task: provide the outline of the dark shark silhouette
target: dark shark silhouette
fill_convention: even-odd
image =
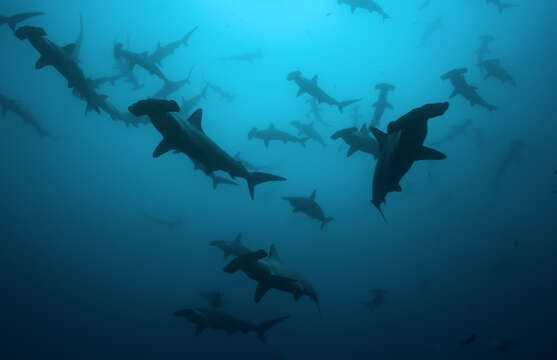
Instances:
[[[310,105],[310,109],[307,115],[305,116],[310,116],[310,115],[314,117],[314,119],[326,127],[330,125],[324,121],[321,115],[321,110],[319,106],[319,102],[314,98],[312,97],[307,100],[307,101]]]
[[[380,152],[378,143],[371,137],[367,128],[364,123],[359,131],[356,127],[349,128],[340,130],[331,136],[331,139],[337,140],[335,139],[341,138],[349,147],[348,151],[346,156],[349,157],[355,153],[355,152],[360,151],[373,155],[376,160]]]
[[[393,109],[392,105],[388,101],[388,95],[390,91],[394,91],[396,89],[393,85],[385,83],[380,84],[376,85],[375,89],[380,91],[378,99],[373,105],[375,108],[375,110],[372,121],[372,126],[378,126],[384,113],[386,109]]]
[[[17,115],[22,119],[24,123],[30,126],[38,133],[41,138],[48,138],[52,140],[56,140],[57,139],[44,129],[36,119],[34,115],[26,108],[17,101],[6,96],[0,93],[0,114],[3,116],[10,112],[11,112]]]
[[[149,57],[147,52],[137,53],[124,49],[122,43],[116,43],[113,51],[114,57],[118,62],[121,58],[126,61],[131,69],[132,71],[136,65],[146,70],[149,74],[154,75],[158,77],[164,81],[168,81],[168,80],[156,63]]]
[[[305,124],[299,121],[292,121],[291,123],[298,131],[298,136],[303,136],[308,138],[316,142],[317,142],[323,146],[326,146],[326,144],[321,136],[317,131],[314,126],[314,122],[309,123]]]
[[[224,259],[226,259],[230,256],[234,256],[236,257],[248,254],[252,252],[252,251],[242,244],[242,233],[239,233],[233,241],[216,240],[211,242],[210,245],[216,247],[222,251],[224,255]]]
[[[256,138],[264,141],[265,147],[268,147],[271,141],[277,141],[282,142],[285,144],[289,142],[300,143],[305,148],[305,142],[310,138],[299,138],[295,136],[282,131],[275,128],[272,122],[267,129],[261,130],[254,127],[249,131],[248,136],[249,140]]]
[[[420,42],[418,46],[421,47],[425,45],[427,41],[431,38],[431,36],[440,30],[443,26],[443,24],[442,17],[437,17],[437,18],[428,24],[427,25],[423,34],[421,38]]]
[[[477,87],[469,85],[463,75],[469,71],[465,68],[460,68],[458,69],[452,70],[441,76],[441,80],[450,80],[451,84],[453,85],[454,89],[450,96],[452,98],[457,95],[461,95],[470,102],[471,106],[478,105],[485,108],[489,111],[494,111],[498,108],[486,102],[477,92]]]
[[[190,84],[190,80],[194,67],[192,67],[188,75],[185,79],[178,81],[173,81],[165,80],[162,88],[153,95],[153,98],[164,99],[162,98],[167,98],[174,93],[182,88],[185,84]]]
[[[100,109],[107,97],[96,93],[93,82],[85,76],[82,70],[72,57],[75,44],[70,44],[64,47],[60,47],[46,38],[46,32],[41,28],[28,26],[24,26],[15,31],[15,36],[21,40],[28,40],[33,47],[39,52],[40,57],[35,66],[36,69],[41,69],[47,66],[52,66],[63,76],[68,80],[68,87],[73,89],[73,94],[77,97],[83,99],[87,104],[85,113],[93,110],[100,114]]]
[[[153,153],[153,157],[158,157],[172,150],[182,152],[195,162],[201,164],[205,173],[209,175],[218,170],[228,173],[232,178],[241,177],[246,180],[251,198],[253,199],[255,186],[264,182],[277,181],[286,181],[284,177],[258,172],[250,172],[240,163],[235,160],[223,150],[206,135],[202,128],[202,109],[196,110],[188,120],[183,120],[177,113],[181,110],[175,101],[149,99],[137,102],[129,107],[129,111],[136,116],[148,115],[155,128],[161,133],[163,139]]]
[[[117,69],[127,82],[131,84],[134,90],[141,89],[144,85],[139,82],[139,81],[133,72],[133,68],[128,61],[122,58],[118,58],[120,59],[115,59],[116,63],[115,69]]]
[[[233,102],[235,100],[235,96],[226,90],[221,87],[214,84],[210,82],[207,82],[209,88],[217,94],[223,99],[229,102]]]
[[[489,59],[481,62],[480,67],[485,71],[484,80],[489,79],[487,78],[493,77],[500,81],[504,84],[508,83],[514,87],[516,87],[516,83],[514,79],[501,65],[499,59]]]
[[[487,5],[488,4],[491,4],[497,7],[499,11],[500,14],[503,14],[504,10],[508,8],[514,7],[518,7],[519,5],[516,4],[506,3],[501,0],[486,0]]]
[[[244,334],[252,332],[256,333],[261,343],[265,343],[265,336],[268,330],[289,318],[289,316],[283,316],[257,324],[250,321],[242,320],[217,308],[209,306],[192,309],[177,310],[173,316],[185,318],[196,325],[195,336],[200,336],[205,329],[210,329],[224,331],[230,334],[238,333],[240,332]]]
[[[372,195],[372,203],[382,215],[381,204],[386,202],[386,195],[392,191],[402,192],[400,181],[416,161],[425,160],[441,160],[447,157],[443,154],[430,148],[423,146],[427,133],[428,119],[443,115],[449,107],[449,102],[424,105],[415,109],[388,125],[387,134],[374,127],[370,128],[379,143],[380,153],[373,178]]]
[[[182,97],[181,109],[180,114],[183,116],[189,116],[191,113],[199,104],[203,99],[207,99],[207,91],[209,87],[209,84],[206,84],[202,91],[199,94],[192,97],[188,99],[186,99]]]
[[[493,36],[489,35],[484,35],[480,37],[480,45],[478,49],[476,50],[477,60],[477,65],[480,66],[480,65],[491,52],[489,48],[489,46],[494,39],[495,39]]]
[[[349,6],[352,13],[354,13],[358,8],[369,11],[371,13],[375,12],[382,16],[383,20],[391,18],[382,8],[375,0],[337,0],[338,4],[345,4]]]
[[[26,13],[22,13],[10,16],[1,16],[0,14],[0,26],[4,24],[6,24],[15,32],[18,24],[30,18],[46,14],[43,12],[28,12]]]
[[[186,34],[183,38],[165,45],[161,45],[160,42],[157,44],[157,48],[154,50],[152,54],[148,55],[148,59],[153,63],[157,64],[162,67],[162,60],[166,59],[169,56],[173,54],[175,50],[182,46],[187,47],[189,44],[189,40],[198,27],[196,26]]]
[[[332,106],[337,106],[340,112],[342,113],[344,108],[361,100],[362,99],[358,99],[345,101],[340,102],[330,96],[323,90],[318,86],[318,76],[316,75],[311,79],[305,78],[302,76],[300,71],[294,71],[287,75],[287,81],[294,81],[298,85],[299,89],[297,96],[307,93],[318,101],[318,103],[325,103]]]
[[[321,230],[323,230],[324,226],[328,223],[334,220],[334,218],[325,216],[321,206],[315,201],[316,193],[315,189],[312,194],[308,197],[281,197],[290,203],[293,207],[293,213],[301,212],[307,215],[313,219],[317,220],[321,222]]]
[[[254,299],[257,304],[270,289],[274,289],[286,292],[292,294],[296,302],[302,296],[308,296],[316,305],[320,312],[318,296],[314,288],[307,279],[281,260],[276,249],[275,245],[272,245],[268,256],[264,250],[260,250],[240,256],[231,261],[224,269],[225,272],[231,274],[241,270],[250,278],[258,283]]]

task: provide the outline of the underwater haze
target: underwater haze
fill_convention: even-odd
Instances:
[[[555,27],[557,2],[550,0],[278,0],[68,1],[10,0],[0,3],[0,244],[0,358],[5,359],[248,359],[268,360],[333,359],[554,359],[557,355],[557,261],[557,128],[555,124],[557,85]]]

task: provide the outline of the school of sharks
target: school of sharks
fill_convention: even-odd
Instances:
[[[296,347],[273,345],[273,333],[295,331],[296,316],[321,328],[334,310],[324,304],[323,289],[329,285],[322,278],[316,282],[305,273],[320,273],[325,279],[341,277],[361,290],[347,294],[362,312],[375,316],[395,302],[394,284],[356,284],[360,277],[319,263],[319,239],[336,228],[364,222],[380,228],[402,227],[407,218],[433,216],[434,210],[420,209],[421,214],[395,210],[410,206],[422,183],[432,188],[449,176],[443,165],[463,161],[463,156],[452,161],[451,144],[474,147],[483,153],[498,153],[490,173],[481,175],[488,192],[500,188],[523,167],[531,146],[522,134],[498,130],[496,148],[482,123],[504,124],[507,103],[500,100],[520,90],[526,80],[517,75],[520,64],[510,56],[499,56],[493,49],[498,41],[510,42],[492,34],[469,31],[452,35],[456,42],[463,40],[462,59],[451,67],[423,70],[429,84],[436,84],[435,97],[423,96],[414,81],[390,80],[388,71],[377,72],[376,77],[363,80],[347,74],[353,62],[335,65],[327,74],[317,74],[304,64],[301,47],[299,66],[277,73],[269,64],[271,77],[282,84],[280,96],[264,86],[248,94],[232,91],[228,82],[206,77],[212,65],[231,73],[264,65],[273,42],[263,47],[254,45],[229,55],[217,49],[210,65],[189,60],[191,47],[212,30],[201,21],[180,24],[182,37],[170,39],[158,33],[156,23],[150,24],[149,31],[162,39],[148,48],[133,46],[116,33],[112,44],[105,44],[106,53],[94,55],[114,64],[97,77],[90,71],[87,47],[94,35],[87,33],[88,13],[76,14],[76,29],[62,29],[76,38],[68,45],[57,37],[61,29],[41,25],[44,19],[57,20],[46,2],[43,9],[24,9],[15,13],[5,13],[0,4],[0,32],[13,34],[3,48],[18,48],[33,58],[34,66],[10,71],[37,72],[38,83],[24,83],[29,89],[39,87],[46,93],[61,91],[62,100],[57,100],[57,116],[64,118],[63,102],[80,103],[84,119],[95,117],[116,127],[126,127],[131,148],[135,132],[144,131],[154,141],[151,147],[137,149],[143,159],[154,158],[149,170],[188,185],[188,178],[203,174],[203,185],[194,190],[215,201],[233,216],[242,216],[242,209],[219,198],[240,192],[262,218],[272,203],[283,215],[272,220],[279,235],[281,226],[300,227],[298,243],[309,241],[314,244],[302,246],[296,262],[280,251],[283,244],[277,234],[244,241],[250,228],[238,229],[229,221],[220,222],[210,211],[198,215],[213,219],[211,237],[203,240],[207,252],[225,257],[223,264],[207,258],[203,270],[225,278],[227,287],[205,281],[186,284],[196,296],[197,304],[162,310],[158,315],[187,327],[176,335],[193,341],[210,340],[214,348],[219,348],[220,334],[233,334],[250,344],[265,344],[255,358],[298,359]],[[381,28],[401,19],[400,7],[425,21],[411,25],[419,36],[408,38],[415,52],[425,55],[445,27],[448,6],[437,0],[417,0],[397,2],[382,0],[337,0],[314,4],[314,11],[327,20],[342,16]],[[478,325],[465,332],[452,333],[449,325],[445,344],[423,348],[416,358],[508,358],[525,349],[519,338],[488,331],[489,327]],[[43,141],[64,147],[65,138],[57,134],[34,108],[32,100],[10,94],[8,83],[0,82],[0,122],[22,122],[29,142],[20,146],[33,147],[35,132]],[[185,214],[165,214],[143,208],[135,214],[137,221],[157,228],[160,238],[150,246],[160,246],[163,238],[192,226]],[[502,21],[537,4],[521,1],[473,0],[481,16]],[[332,201],[327,190],[320,190],[321,181],[336,182],[319,174],[321,167],[340,166],[335,176],[343,180],[336,192],[357,192],[360,202],[354,210],[340,198]],[[304,169],[292,172],[264,155],[285,149],[283,160],[303,157]],[[243,136],[224,137],[214,132],[214,124],[231,123],[232,117],[243,123]],[[250,298],[254,316],[249,311],[235,312],[229,300],[235,287]],[[297,315],[276,307],[264,308],[270,299],[285,295],[294,300]],[[267,113],[252,121],[253,113],[241,115],[259,96],[269,102]],[[449,193],[436,193],[435,210],[448,202],[455,206],[455,193],[467,190],[456,187]],[[335,233],[337,246],[351,248],[351,231],[346,229]],[[413,57],[405,54],[393,61],[421,72]],[[46,71],[63,80],[63,86],[40,80]],[[134,100],[124,105],[115,99],[116,88]],[[530,173],[530,177],[556,178],[557,169],[548,169],[546,173]],[[171,172],[164,166],[173,159],[180,162],[180,173]],[[335,327],[352,327],[354,320],[335,318]],[[195,359],[210,358],[201,353],[189,353],[185,347],[182,356]],[[428,279],[416,286],[424,293],[432,292]],[[366,81],[367,93],[351,86],[351,82]],[[273,115],[274,108],[285,108],[289,118]],[[329,47],[342,46],[342,38],[331,37]],[[180,63],[181,79],[168,69]],[[293,109],[282,103],[281,97],[297,102]],[[458,316],[446,306],[441,307],[448,318]],[[371,45],[374,36],[388,37],[390,33],[368,34]],[[229,350],[228,358],[249,358]],[[511,246],[517,252],[523,243],[516,239]],[[242,74],[237,81],[247,83],[254,80]],[[396,263],[400,252],[393,252],[389,261]],[[364,358],[356,351],[343,358]],[[300,270],[300,259],[312,257]],[[408,225],[414,233],[422,231],[419,226]],[[295,3],[281,2],[283,7],[296,7]],[[345,57],[358,57],[348,49]],[[371,235],[371,241],[388,241]],[[155,92],[146,83],[158,85]],[[189,159],[192,166],[184,165],[183,159]],[[229,112],[230,119],[219,118]],[[186,242],[195,240],[186,234]]]

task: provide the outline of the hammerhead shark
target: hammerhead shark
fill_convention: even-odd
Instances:
[[[26,20],[33,17],[42,15],[46,14],[43,12],[29,12],[25,13],[22,13],[10,16],[1,16],[0,14],[0,26],[4,24],[8,24],[8,25],[15,33],[17,24]]]
[[[249,172],[242,163],[235,160],[207,136],[202,128],[202,109],[195,111],[188,120],[183,120],[178,113],[180,109],[175,101],[147,99],[135,103],[129,107],[129,111],[136,116],[148,115],[155,128],[161,133],[163,139],[152,154],[156,158],[170,151],[177,151],[185,154],[195,163],[201,164],[204,172],[209,175],[218,170],[228,173],[232,178],[241,177],[245,179],[248,185],[250,196],[253,200],[255,186],[264,182],[277,181],[285,181],[285,178],[278,176],[261,172]]]
[[[311,79],[305,78],[301,75],[301,71],[294,71],[289,73],[287,77],[287,81],[294,81],[298,85],[299,89],[297,96],[307,93],[318,101],[318,103],[325,103],[333,106],[337,106],[340,112],[342,113],[344,108],[361,100],[362,99],[357,99],[345,101],[340,102],[330,96],[322,89],[318,85],[318,76],[316,75]]]
[[[41,138],[48,138],[52,140],[57,139],[45,130],[43,128],[36,119],[34,115],[17,101],[6,96],[0,93],[0,107],[2,116],[6,115],[8,112],[12,112],[17,115],[21,117],[24,122],[29,125],[34,129],[35,129]]]
[[[275,245],[272,245],[268,255],[264,250],[260,250],[240,256],[231,261],[224,269],[225,272],[231,274],[241,270],[250,278],[258,283],[254,299],[257,304],[270,289],[275,289],[289,293],[293,295],[296,302],[303,295],[308,296],[316,305],[320,312],[318,296],[312,285],[300,274],[281,260],[276,249]]]
[[[397,120],[388,124],[387,134],[372,126],[370,128],[379,143],[380,152],[373,178],[372,193],[372,203],[384,217],[381,208],[381,204],[386,202],[386,195],[392,191],[402,192],[400,181],[416,161],[425,160],[441,160],[447,157],[443,154],[430,148],[423,146],[427,133],[428,119],[443,115],[449,107],[449,103],[443,103],[427,104],[411,111]]]

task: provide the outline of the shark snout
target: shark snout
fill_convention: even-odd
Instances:
[[[301,71],[294,71],[288,74],[286,79],[289,81],[291,81],[297,78],[301,75]]]

